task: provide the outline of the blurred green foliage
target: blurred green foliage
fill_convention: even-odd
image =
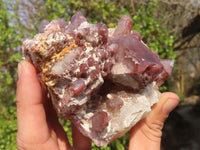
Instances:
[[[17,76],[16,75],[17,69],[16,71],[17,61],[21,58],[21,54],[17,51],[15,51],[15,47],[17,47],[21,44],[19,40],[19,36],[16,32],[16,27],[14,24],[10,24],[9,20],[10,20],[14,17],[12,13],[7,10],[7,6],[5,2],[2,0],[0,0],[0,98],[1,102],[11,103],[15,96],[15,86],[16,88],[15,80]]]
[[[1,129],[0,130],[0,149],[3,150],[13,150],[17,149],[16,144],[17,126],[16,108],[15,106],[4,107],[0,106],[0,124]]]
[[[174,39],[173,35],[168,35],[168,31],[160,26],[160,21],[153,17],[158,7],[158,3],[153,1],[134,9],[131,5],[131,1],[127,1],[124,5],[119,4],[120,1],[108,0],[60,0],[56,1],[52,0],[37,0],[39,1],[30,0],[30,3],[22,0],[21,3],[17,0],[9,1],[0,0],[0,149],[13,150],[17,149],[16,144],[17,121],[16,114],[16,94],[17,68],[17,64],[21,58],[21,53],[20,49],[21,43],[25,37],[31,37],[38,32],[37,27],[43,19],[50,21],[56,18],[63,18],[68,21],[76,11],[81,11],[91,23],[104,22],[109,27],[114,27],[121,16],[125,14],[130,16],[134,21],[133,30],[137,30],[142,36],[143,40],[150,48],[158,53],[161,58],[168,58],[173,59],[176,57],[172,47]],[[123,150],[128,149],[129,132],[122,137],[112,142],[106,147],[97,147],[92,143],[92,149],[97,150]],[[69,138],[70,143],[72,143],[70,122],[60,118],[60,121],[64,128]],[[28,10],[29,14],[25,15],[20,13],[20,9],[27,9],[26,5],[30,5],[33,9]],[[27,20],[35,23],[30,26],[25,25]],[[168,87],[162,87],[165,89]]]

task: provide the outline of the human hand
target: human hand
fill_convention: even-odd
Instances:
[[[18,66],[19,78],[17,86],[17,119],[18,123],[17,142],[17,146],[19,150],[69,150],[73,149],[82,150],[86,150],[91,149],[91,141],[87,138],[82,135],[73,125],[72,127],[73,148],[69,145],[68,139],[65,132],[59,123],[55,110],[53,108],[51,101],[46,97],[42,94],[44,93],[40,84],[37,77],[37,73],[33,65],[26,61],[22,61]]]
[[[17,144],[19,150],[39,149],[46,150],[44,149],[53,150],[59,149],[62,150],[78,149],[80,150],[91,149],[91,141],[85,137],[73,126],[72,127],[73,147],[71,147],[68,141],[66,134],[61,126],[58,121],[56,113],[52,107],[51,101],[43,95],[42,89],[40,84],[37,78],[37,74],[35,68],[29,63],[23,60],[19,65],[19,78],[17,92],[17,111],[18,123]],[[161,134],[162,134],[161,130],[163,126],[165,120],[170,112],[175,108],[179,101],[178,96],[172,93],[163,93],[159,102],[153,106],[152,110],[148,116],[144,119],[140,121],[137,125],[132,128],[131,132],[129,145],[129,149],[137,149],[141,150],[145,149],[152,150],[150,149],[156,150],[160,149]]]
[[[153,106],[151,111],[146,118],[137,123],[131,130],[130,135],[129,146],[129,150],[160,150],[161,139],[162,133],[162,129],[165,121],[171,111],[178,105],[179,101],[179,97],[175,94],[170,92],[165,92],[167,93],[163,93],[158,103]]]

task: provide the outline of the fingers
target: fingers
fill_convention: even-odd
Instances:
[[[80,133],[78,129],[72,124],[72,134],[73,142],[73,146],[75,150],[90,150],[91,148],[91,140],[88,138],[82,135],[82,133]]]
[[[18,135],[21,139],[21,140],[25,141],[30,144],[33,143],[40,143],[46,140],[50,137],[50,135],[46,121],[46,117],[44,108],[42,102],[42,93],[40,84],[37,78],[37,74],[35,69],[32,64],[26,61],[23,61],[19,64],[18,69],[19,79],[17,87],[17,107],[18,129]]]

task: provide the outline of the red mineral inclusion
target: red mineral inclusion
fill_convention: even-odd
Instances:
[[[74,94],[75,95],[73,96],[78,95],[86,88],[85,82],[80,78],[75,81],[73,83],[70,88],[70,89]]]
[[[109,120],[108,117],[107,113],[103,111],[102,111],[95,113],[93,117],[92,118],[92,130],[99,132],[103,131],[108,125]]]
[[[114,97],[113,99],[107,102],[107,108],[111,110],[112,111],[119,111],[121,107],[122,107],[124,102],[123,101],[122,99],[118,97]]]

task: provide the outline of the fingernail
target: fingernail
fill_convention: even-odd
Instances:
[[[26,70],[26,66],[30,63],[28,61],[22,60],[18,65],[18,79],[19,81],[21,77],[24,72],[26,72],[27,68]]]
[[[178,105],[179,101],[175,99],[168,99],[166,103],[165,103],[163,108],[163,112],[165,115],[169,115],[170,112]]]
[[[20,80],[21,75],[23,71],[23,62],[20,62],[18,65],[18,80]]]

